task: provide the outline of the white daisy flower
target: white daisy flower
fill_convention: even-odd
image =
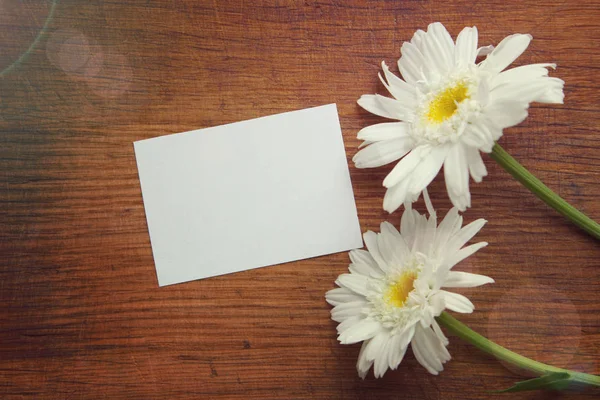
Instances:
[[[326,293],[326,300],[334,307],[331,312],[332,319],[337,322],[338,339],[343,345],[363,342],[357,364],[358,373],[363,379],[373,364],[375,377],[382,377],[388,368],[395,370],[402,360],[410,343],[417,361],[431,373],[436,375],[443,370],[442,364],[451,359],[446,347],[448,342],[435,319],[445,309],[463,313],[471,313],[474,307],[470,300],[462,295],[447,291],[443,288],[474,287],[495,281],[487,276],[451,270],[455,265],[488,244],[483,242],[463,247],[487,222],[481,218],[462,228],[462,219],[457,208],[452,208],[438,227],[436,216],[426,195],[430,217],[417,213],[408,202],[401,220],[400,232],[388,222],[381,223],[381,233],[365,232],[364,239],[368,250],[354,250],[350,252],[350,273],[340,275],[336,282],[339,287]]]
[[[548,68],[555,68],[555,64],[536,64],[521,66],[504,71],[528,46],[533,36],[526,34],[515,34],[507,37],[494,49],[490,46],[478,49],[478,35],[476,27],[465,27],[454,42],[442,23],[432,23],[425,31],[417,30],[410,42],[403,43],[398,66],[404,81],[391,73],[385,63],[381,63],[385,77],[378,75],[394,99],[378,95],[363,95],[358,101],[359,105],[373,114],[401,121],[378,124],[364,128],[357,134],[367,147],[359,151],[353,159],[358,168],[377,167],[401,159],[385,179],[383,185],[388,189],[384,199],[384,210],[393,212],[405,202],[415,201],[423,189],[427,187],[443,166],[448,194],[454,206],[463,211],[470,206],[469,173],[476,183],[488,174],[479,151],[490,153],[495,141],[501,137],[503,129],[521,123],[526,117],[530,102],[562,103],[564,82],[560,79],[548,76]],[[487,54],[487,59],[475,65],[476,56]]]

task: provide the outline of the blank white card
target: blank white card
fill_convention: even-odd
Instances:
[[[336,106],[329,105],[291,112],[220,126],[138,141],[134,145],[150,237],[159,285],[167,285],[349,250],[363,245]]]

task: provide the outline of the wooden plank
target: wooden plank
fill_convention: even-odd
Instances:
[[[59,2],[43,38],[22,61],[0,79],[0,399],[122,398],[297,399],[481,399],[521,378],[517,374],[453,337],[449,349],[454,358],[439,377],[430,376],[409,353],[397,371],[388,372],[383,379],[359,379],[354,368],[359,347],[338,345],[324,294],[349,264],[344,253],[158,289],[132,146],[132,141],[334,102],[338,105],[362,229],[377,229],[383,219],[398,224],[400,212],[389,215],[382,210],[382,180],[392,166],[360,171],[350,162],[359,144],[356,134],[361,127],[382,121],[357,107],[355,99],[366,93],[386,93],[376,77],[382,60],[394,67],[402,43],[430,22],[441,20],[455,37],[464,25],[478,25],[481,44],[496,44],[511,32],[531,33],[535,39],[516,65],[552,61],[559,65],[553,74],[565,80],[565,105],[534,105],[523,125],[506,130],[500,144],[553,189],[594,218],[600,221],[600,138],[600,85],[597,78],[600,61],[600,8],[595,0],[553,2],[484,0],[473,2],[323,0],[289,1],[139,1]],[[467,222],[483,216],[490,221],[478,237],[491,245],[463,264],[461,269],[493,276],[496,284],[465,291],[476,305],[476,313],[461,318],[474,329],[521,353],[558,366],[600,374],[599,244],[566,222],[485,157],[489,175],[481,184],[472,184],[473,208],[464,215]],[[0,7],[0,69],[11,65],[37,36],[50,9],[50,1],[4,2]],[[441,215],[450,207],[443,181],[438,177],[429,190]],[[574,393],[564,398],[595,398],[599,392]],[[515,394],[510,399],[547,398],[545,394]]]

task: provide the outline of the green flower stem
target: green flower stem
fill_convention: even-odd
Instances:
[[[600,224],[599,224],[575,208],[551,190],[507,153],[501,146],[496,143],[493,147],[490,156],[508,172],[521,183],[530,190],[551,207],[569,219],[575,224],[587,232],[595,238],[600,240]]]
[[[558,372],[569,373],[571,382],[593,386],[600,387],[600,376],[583,373],[554,367],[528,358],[511,351],[493,342],[472,330],[446,312],[443,312],[437,319],[439,323],[455,335],[485,352],[499,359],[540,376],[546,374],[554,372]]]

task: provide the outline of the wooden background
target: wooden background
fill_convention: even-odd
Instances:
[[[0,111],[0,399],[482,399],[522,378],[513,371],[454,337],[449,348],[453,358],[439,377],[430,376],[410,353],[397,371],[387,373],[383,379],[359,379],[355,370],[358,346],[339,346],[324,295],[349,262],[343,253],[158,289],[134,156],[132,141],[335,102],[338,106],[362,230],[377,229],[382,220],[399,223],[400,212],[388,216],[382,209],[382,179],[390,169],[356,170],[350,161],[359,143],[355,136],[360,127],[382,121],[359,108],[355,99],[366,93],[385,92],[377,77],[382,59],[395,66],[401,43],[432,21],[443,21],[454,37],[466,24],[479,27],[481,44],[497,44],[506,34],[531,33],[535,40],[516,64],[556,62],[559,66],[554,75],[566,80],[564,106],[535,105],[525,123],[507,130],[499,143],[554,190],[595,219],[600,221],[600,50],[599,5],[596,0],[538,1],[386,1],[364,0],[64,1],[57,4],[43,36],[20,62],[13,64],[31,45],[49,15],[51,1],[0,1],[0,71]],[[460,318],[474,329],[508,347],[544,362],[591,373],[600,374],[600,246],[515,182],[487,156],[489,175],[482,184],[472,186],[473,208],[464,216],[468,222],[483,216],[490,221],[478,237],[491,245],[461,265],[462,269],[495,277],[496,284],[465,291],[476,305],[476,313]],[[599,391],[567,394],[537,393],[497,396],[510,399],[595,398]],[[430,190],[441,215],[449,208],[442,181],[437,178]]]

